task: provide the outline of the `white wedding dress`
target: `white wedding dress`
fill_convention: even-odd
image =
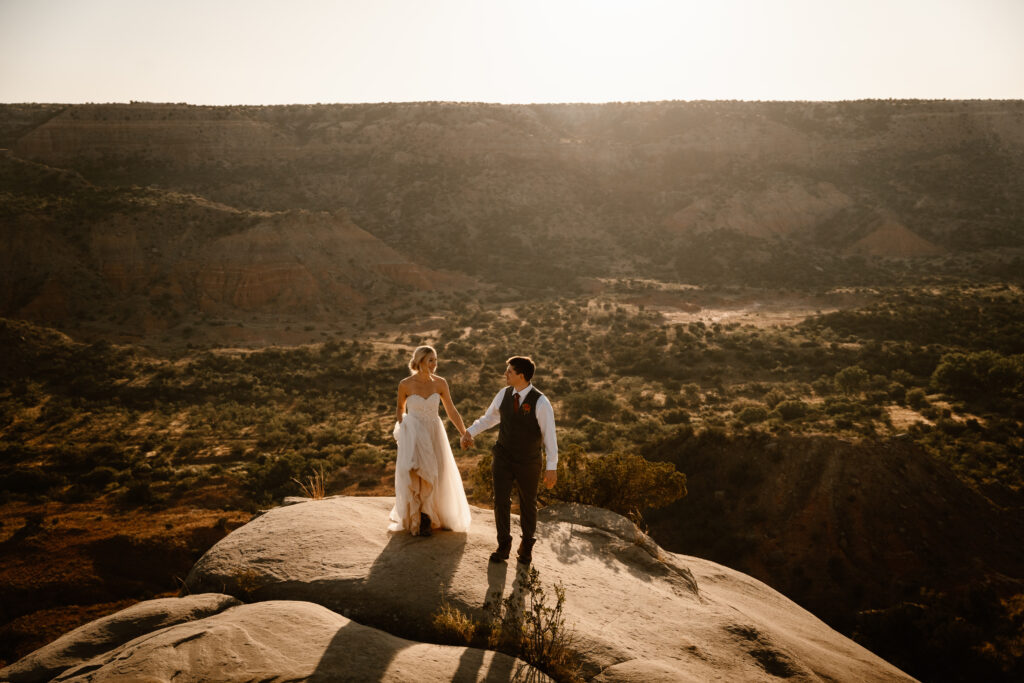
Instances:
[[[395,505],[390,514],[389,531],[407,530],[417,534],[420,527],[420,512],[426,513],[432,521],[432,528],[444,528],[459,532],[467,531],[470,524],[470,512],[461,477],[449,443],[447,434],[438,413],[440,394],[436,392],[427,398],[413,393],[406,401],[406,414],[400,423],[395,423],[394,436],[398,445],[395,478]]]

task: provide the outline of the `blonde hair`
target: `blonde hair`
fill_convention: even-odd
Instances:
[[[418,372],[424,358],[426,356],[430,353],[434,353],[436,357],[436,350],[431,346],[419,346],[414,351],[411,359],[408,364],[408,366],[412,372],[414,374]]]

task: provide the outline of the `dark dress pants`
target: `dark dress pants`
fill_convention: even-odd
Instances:
[[[524,542],[531,546],[534,540],[537,520],[537,493],[542,470],[542,461],[539,456],[522,462],[518,462],[495,452],[492,463],[494,490],[494,512],[499,547],[507,549],[511,547],[512,540],[510,515],[511,511],[511,494],[514,482],[518,484],[522,535]]]

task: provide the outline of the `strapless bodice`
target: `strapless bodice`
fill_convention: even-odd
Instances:
[[[406,404],[406,408],[408,415],[424,418],[438,417],[438,409],[440,401],[440,394],[436,392],[430,396],[425,398],[417,394],[411,394],[408,398]]]

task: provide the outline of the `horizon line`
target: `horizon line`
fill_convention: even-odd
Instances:
[[[1024,97],[993,97],[989,98],[973,97],[960,98],[954,97],[931,98],[915,97],[867,97],[844,99],[701,99],[622,100],[507,102],[480,100],[405,100],[306,102],[249,103],[243,102],[215,104],[184,101],[125,100],[97,101],[15,101],[1,100],[0,105],[62,105],[67,106],[130,105],[153,105],[209,107],[265,107],[286,106],[397,105],[410,104],[453,105],[532,106],[566,106],[581,105],[602,106],[606,105],[684,103],[692,104],[715,103],[772,104],[832,104],[878,102],[1024,102]]]

